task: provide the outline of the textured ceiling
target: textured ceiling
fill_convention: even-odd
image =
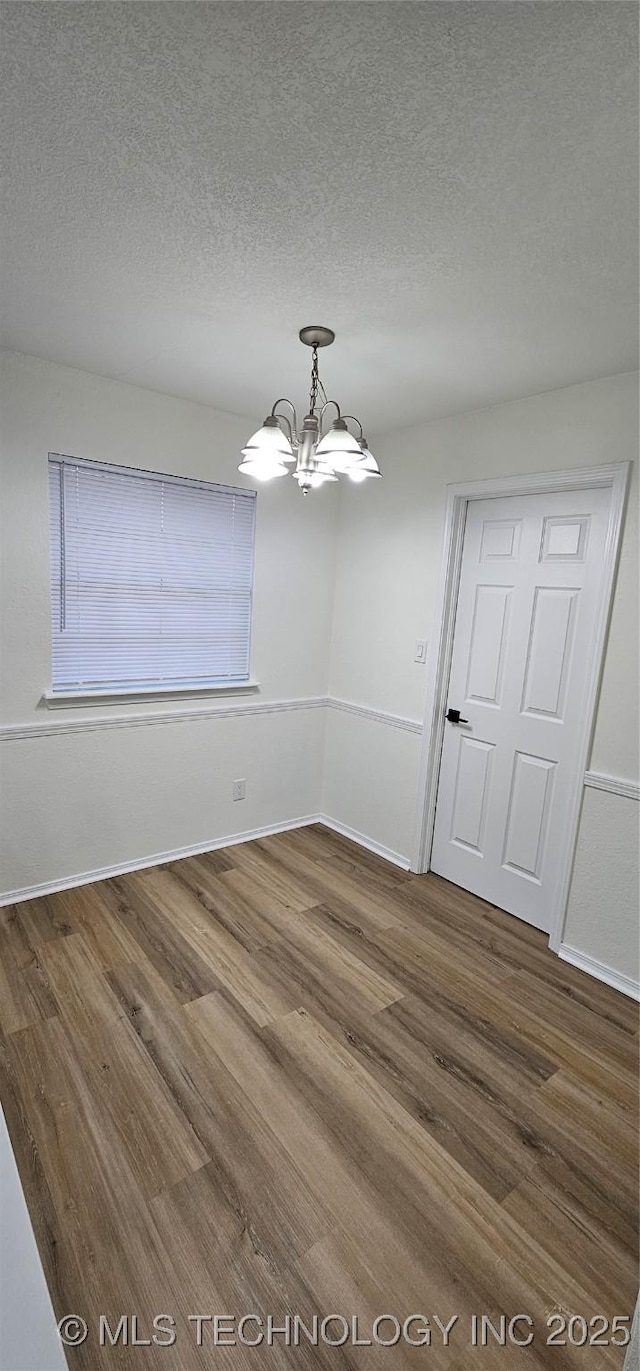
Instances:
[[[319,322],[335,328],[338,342],[321,359],[321,376],[346,409],[359,411],[370,434],[433,416],[479,407],[636,367],[637,6],[625,3],[294,3],[191,3],[5,3],[0,5],[5,193],[3,345],[259,418],[283,391],[302,404],[307,394],[309,354],[296,341],[301,324]]]

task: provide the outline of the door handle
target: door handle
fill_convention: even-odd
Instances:
[[[449,708],[446,715],[446,720],[452,723],[458,724],[461,723],[465,724],[469,722],[469,720],[461,717],[460,710],[453,708]]]

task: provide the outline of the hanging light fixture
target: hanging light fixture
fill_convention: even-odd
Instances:
[[[312,348],[312,360],[309,410],[299,431],[296,411],[292,402],[284,397],[277,400],[262,426],[248,441],[242,452],[243,460],[238,470],[262,482],[287,474],[293,464],[291,473],[304,494],[344,474],[356,483],[381,475],[377,461],[370,451],[359,420],[350,415],[343,416],[336,401],[328,400],[318,374],[318,349],[333,343],[336,334],[326,327],[310,326],[300,330],[299,341]],[[359,436],[353,436],[347,425],[347,419],[358,426]],[[327,412],[332,406],[337,415],[329,425]],[[281,405],[289,406],[292,416],[278,412]]]

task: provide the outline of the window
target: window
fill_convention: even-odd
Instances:
[[[253,569],[255,492],[54,455],[49,455],[53,670],[53,693],[111,693],[221,686],[248,683]]]

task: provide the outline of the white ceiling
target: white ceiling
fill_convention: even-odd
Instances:
[[[238,3],[2,3],[4,157],[7,169],[3,345],[258,418],[283,391],[302,404],[307,396],[309,355],[296,340],[300,325],[320,322],[336,329],[337,344],[321,356],[321,376],[346,409],[360,412],[369,434],[637,367],[637,5],[624,3],[319,3]]]

